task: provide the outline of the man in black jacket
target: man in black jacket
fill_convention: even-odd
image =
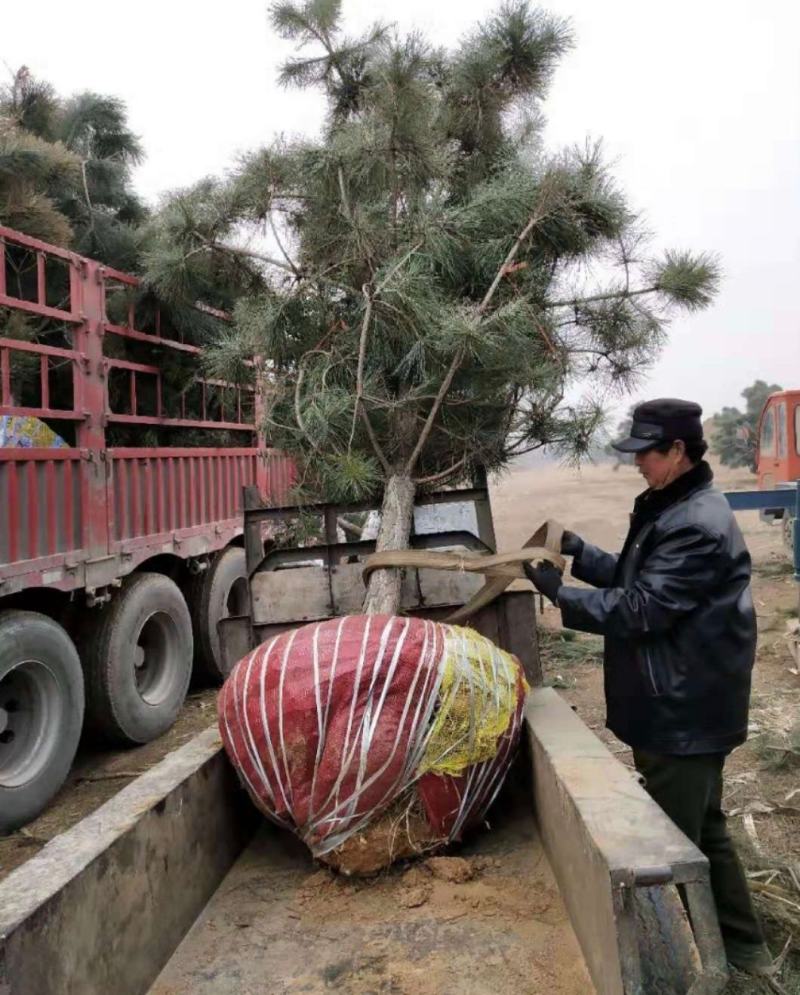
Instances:
[[[560,609],[564,626],[605,636],[604,671],[608,729],[633,749],[635,764],[653,798],[709,859],[711,882],[728,959],[736,967],[758,973],[768,972],[771,960],[742,869],[729,836],[721,806],[723,766],[728,753],[746,740],[751,677],[756,645],[756,623],[750,588],[750,557],[734,517],[723,495],[712,486],[713,473],[702,457],[706,451],[699,406],[691,402],[663,398],[636,407],[630,437],[615,445],[620,452],[631,453],[649,488],[635,500],[629,533],[620,555],[606,553],[566,531],[561,551],[573,557],[572,574],[595,589],[563,585],[560,573],[546,564],[525,567],[534,585]]]

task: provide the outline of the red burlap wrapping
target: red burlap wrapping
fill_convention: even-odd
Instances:
[[[373,870],[394,858],[451,840],[481,819],[502,783],[518,738],[525,684],[518,662],[467,630],[424,620],[389,616],[351,616],[306,626],[273,638],[237,664],[219,695],[219,722],[225,748],[255,804],[269,818],[296,831],[314,853],[347,870]],[[512,707],[505,730],[491,742],[492,758],[467,765],[458,776],[431,770],[431,731],[440,707],[446,657],[452,674],[454,654],[469,652],[476,639],[488,647],[481,678],[510,681]],[[350,859],[355,837],[360,845],[361,859]],[[369,833],[380,822],[382,828],[370,845]]]

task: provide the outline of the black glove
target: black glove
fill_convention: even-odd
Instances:
[[[562,576],[560,571],[548,561],[536,563],[523,562],[523,571],[539,592],[549,599],[553,604],[557,603],[558,592],[562,584]]]
[[[563,533],[561,543],[561,553],[565,555],[576,557],[580,557],[584,546],[584,541],[576,534],[566,529]]]

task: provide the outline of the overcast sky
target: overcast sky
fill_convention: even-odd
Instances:
[[[675,320],[668,345],[646,384],[632,399],[669,395],[697,399],[709,414],[725,404],[739,404],[738,392],[757,377],[800,388],[800,2],[788,0],[544,0],[546,9],[571,19],[578,44],[562,63],[545,106],[548,145],[552,148],[600,137],[632,205],[644,214],[658,246],[713,251],[720,256],[726,277],[716,305],[709,311]],[[0,55],[8,71],[24,64],[65,94],[86,88],[124,98],[133,128],[142,138],[148,159],[136,172],[137,189],[151,201],[161,192],[225,170],[240,152],[268,142],[275,134],[315,133],[321,121],[321,97],[277,89],[275,70],[291,49],[270,34],[265,0],[140,1],[124,8],[95,0],[38,0],[30,4],[5,4],[0,21]],[[355,31],[377,19],[420,29],[437,44],[453,43],[495,7],[493,0],[403,0],[343,0],[348,27]]]

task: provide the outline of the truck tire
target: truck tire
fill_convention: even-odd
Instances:
[[[248,614],[249,602],[245,554],[243,548],[231,546],[225,549],[213,559],[208,569],[193,578],[189,595],[189,600],[195,643],[195,665],[197,677],[206,682],[221,683],[227,677],[228,671],[225,667],[221,651],[217,623],[228,616]]]
[[[162,734],[174,724],[185,699],[191,675],[193,640],[189,612],[181,591],[171,579],[158,573],[138,573],[131,576],[109,606],[101,613],[82,644],[82,656],[86,678],[86,727],[103,741],[124,745],[136,745],[146,743]]]
[[[78,653],[68,634],[58,623],[40,613],[16,610],[0,612],[0,834],[7,833],[24,825],[41,813],[59,790],[67,776],[78,746],[84,716],[84,680]]]

